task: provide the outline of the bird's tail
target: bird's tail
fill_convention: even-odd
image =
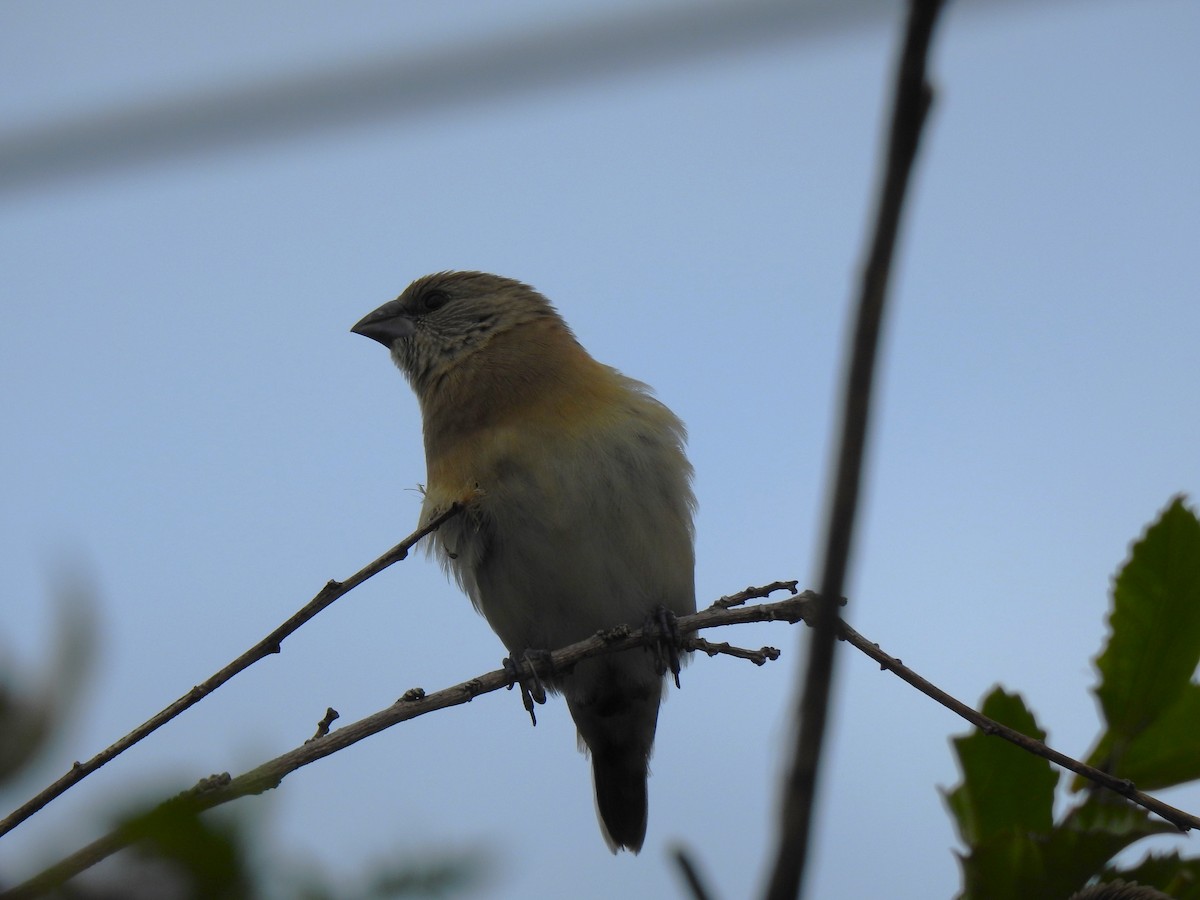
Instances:
[[[648,761],[646,752],[637,747],[613,748],[592,749],[592,761],[596,804],[604,838],[614,853],[623,848],[636,854],[642,847],[647,828],[648,807],[647,792]]]
[[[636,656],[619,655],[605,660],[589,661],[579,664],[563,690],[578,731],[581,748],[591,752],[596,806],[604,838],[613,853],[625,848],[637,854],[643,845],[647,828],[647,787],[648,767],[664,683],[651,664]]]

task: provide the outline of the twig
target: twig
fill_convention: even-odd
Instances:
[[[410,689],[390,707],[314,739],[234,779],[226,773],[209,777],[165,803],[198,813],[233,800],[277,787],[288,774],[394,725],[440,709],[470,702],[475,697],[511,686],[514,675],[511,669],[499,669],[429,695],[421,688]],[[1182,829],[1200,828],[1200,819],[1136,790],[1130,782],[1112,776],[1054,750],[979,713],[937,688],[843,622],[839,627],[840,636],[881,665],[990,735],[994,734],[1116,792]],[[818,598],[810,591],[779,602],[725,609],[719,600],[706,610],[677,620],[680,632],[689,634],[702,629],[753,622],[780,621],[814,623]],[[71,855],[28,881],[1,894],[0,900],[13,900],[41,895],[133,842],[127,833],[117,829]],[[635,629],[623,626],[598,634],[586,640],[530,661],[545,674],[566,670],[584,658],[653,644],[661,639],[659,628]]]
[[[1137,790],[1132,782],[1117,777],[1077,760],[1051,748],[1042,742],[995,721],[963,703],[925,679],[906,666],[898,659],[881,650],[878,644],[870,642],[849,625],[842,621],[840,625],[841,636],[849,643],[880,664],[881,668],[892,672],[929,697],[978,727],[986,734],[1000,737],[1030,752],[1078,774],[1156,814],[1182,831],[1200,828],[1200,818],[1180,810]]]
[[[389,707],[301,745],[237,777],[215,775],[166,802],[197,813],[248,795],[259,794],[278,786],[288,774],[399,723],[444,708],[464,704],[481,695],[511,686],[514,678],[513,669],[501,668],[430,694],[416,687]],[[773,603],[722,610],[718,605],[692,615],[678,618],[677,626],[682,634],[725,625],[777,621],[789,622],[810,621],[817,600],[807,592]],[[622,626],[599,633],[588,639],[526,661],[544,675],[566,670],[585,658],[655,644],[661,640],[661,630],[652,626],[645,629]],[[22,884],[0,894],[0,900],[40,896],[131,843],[130,835],[118,828]]]
[[[778,840],[767,896],[771,900],[787,900],[799,896],[805,867],[832,680],[839,619],[836,600],[842,593],[852,545],[854,523],[867,437],[872,384],[890,271],[906,190],[932,94],[925,76],[926,57],[941,0],[911,0],[903,52],[897,73],[888,154],[871,247],[860,292],[852,357],[846,377],[836,481],[829,513],[820,591],[822,599],[810,645],[809,659],[798,716],[800,726],[784,789]]]
[[[693,900],[711,900],[711,894],[707,889],[690,852],[682,845],[677,845],[672,849],[671,853],[690,892]]]
[[[796,594],[798,581],[777,581],[763,586],[751,586],[734,594],[723,596],[713,603],[713,607],[730,608],[743,604],[751,599],[764,599],[774,592],[780,590],[787,590]],[[804,592],[808,595],[812,592]]]
[[[328,734],[334,721],[340,718],[340,714],[332,707],[328,707],[326,712],[322,719],[318,722],[317,729],[314,735],[308,742],[315,740]]]
[[[684,649],[704,652],[710,657],[723,654],[742,659],[748,660],[759,666],[779,658],[780,652],[777,648],[765,646],[756,651],[732,646],[726,642],[715,644],[700,638],[690,638],[683,641]]]
[[[404,558],[419,540],[462,511],[462,505],[455,504],[410,535],[386,553],[342,582],[330,580],[315,597],[285,622],[240,656],[157,714],[85,763],[76,762],[68,772],[13,812],[0,822],[0,837],[5,834],[114,758],[198,702],[241,672],[270,655],[280,652],[282,641],[338,599],[371,577]]]

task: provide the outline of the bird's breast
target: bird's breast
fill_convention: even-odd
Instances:
[[[529,371],[499,364],[469,368],[447,377],[437,395],[423,399],[422,408],[429,489],[457,496],[503,479],[515,470],[537,468],[540,462],[571,454],[599,433],[620,431],[632,405],[645,399],[624,385],[621,376],[581,352],[551,365],[544,358],[542,367]]]

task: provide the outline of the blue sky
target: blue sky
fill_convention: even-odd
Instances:
[[[862,3],[862,18],[729,54],[262,143],[37,184],[0,194],[0,253],[8,320],[0,335],[5,499],[0,516],[0,667],[34,672],[54,640],[54,590],[62,571],[84,571],[96,586],[98,658],[75,722],[43,766],[3,795],[5,810],[142,721],[263,636],[332,578],[347,576],[412,530],[424,473],[416,402],[381,348],[347,331],[357,319],[430,270],[476,267],[527,280],[552,298],[594,356],[646,382],[688,423],[699,500],[697,586],[700,602],[779,577],[813,583],[847,313],[860,264],[899,24],[895,5]],[[931,64],[938,89],[900,246],[848,617],[858,630],[958,697],[975,703],[995,682],[1022,693],[1059,750],[1082,756],[1098,729],[1091,660],[1104,638],[1110,579],[1131,541],[1175,492],[1200,492],[1200,418],[1195,414],[1200,317],[1195,259],[1200,247],[1200,7],[1184,0],[1037,4],[957,3],[944,18]],[[500,693],[392,730],[289,777],[280,790],[242,804],[266,824],[269,852],[350,879],[371,862],[483,847],[495,862],[486,896],[674,896],[678,887],[663,850],[684,841],[722,896],[748,896],[763,879],[804,634],[777,624],[731,631],[716,639],[783,648],[784,659],[761,670],[729,659],[697,660],[664,706],[653,768],[649,836],[642,856],[611,858],[596,831],[588,770],[562,703],[551,703],[532,730],[514,695]],[[0,34],[0,141],[47,122],[389,54],[414,54],[616,14],[619,5],[517,1],[295,7],[291,4],[7,4]],[[107,809],[136,793],[177,790],[214,771],[240,772],[305,740],[328,705],[357,720],[417,685],[431,690],[497,667],[502,646],[435,565],[417,556],[354,591],[254,668],[0,841],[0,870],[23,874],[98,835]],[[954,833],[937,791],[958,778],[947,741],[965,725],[862,658],[844,654],[818,825],[810,896],[950,897],[958,885]],[[1163,795],[1195,812],[1200,790]]]

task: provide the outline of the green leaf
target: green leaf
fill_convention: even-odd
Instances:
[[[1141,790],[1154,790],[1200,779],[1200,685],[1193,683],[1187,685],[1182,695],[1149,726],[1129,743],[1120,759],[1119,776],[1133,781]]]
[[[960,856],[964,888],[961,897],[976,900],[1007,898],[1058,900],[1087,885],[1116,854],[1145,837],[1176,830],[1121,798],[1106,792],[1096,792],[1068,813],[1059,825],[1053,823],[1054,792],[1059,776],[1049,762],[1002,740],[977,731],[953,741],[964,780],[945,796],[969,852]],[[984,699],[983,714],[1040,741],[1046,737],[1019,696],[996,688]]]
[[[1080,833],[1101,833],[1114,836],[1119,842],[1115,849],[1119,850],[1144,837],[1163,833],[1178,834],[1178,829],[1166,821],[1151,815],[1144,809],[1108,790],[1096,790],[1081,804],[1070,810],[1057,829]]]
[[[87,577],[68,571],[57,576],[59,583],[52,595],[58,619],[54,660],[39,677],[17,672],[8,660],[0,658],[0,782],[4,782],[43,753],[71,716],[86,684],[95,651],[97,628],[94,620],[95,592]]]
[[[1154,887],[1176,900],[1200,900],[1200,859],[1182,859],[1177,852],[1162,856],[1150,856],[1135,867],[1124,869],[1110,869],[1105,872],[1105,881],[1118,878],[1129,882],[1136,882],[1141,885]]]
[[[1048,762],[1001,739],[975,730],[968,735],[953,739],[963,777],[962,783],[944,796],[956,820],[961,838],[970,849],[983,845],[996,835],[1013,834],[1049,835],[1052,830],[1053,798],[1058,775]],[[1044,740],[1045,735],[1018,695],[1007,693],[997,686],[986,698],[982,710],[985,715],[1033,738]],[[1019,847],[995,847],[993,852],[1003,855],[1010,852],[1024,853]]]
[[[1083,888],[1091,879],[1106,872],[1105,866],[1116,854],[1145,837],[1176,831],[1173,826],[1151,817],[1143,810],[1108,792],[1097,792],[1073,810],[1047,835],[1010,827],[992,834],[973,847],[969,855],[960,857],[964,878],[964,892],[960,897],[972,900],[1012,900],[1060,900]]]
[[[1033,836],[1011,832],[996,834],[974,849],[970,857],[959,857],[964,873],[964,890],[959,900],[1062,900],[1085,886],[1088,881],[1103,870],[1104,865],[1116,852],[1117,841],[1102,833],[1059,831],[1050,839],[1039,839]]]
[[[52,732],[53,712],[49,704],[31,692],[22,695],[7,683],[11,680],[7,672],[0,670],[0,783],[4,782],[36,758],[46,745]]]
[[[1117,577],[1114,592],[1114,608],[1110,620],[1112,637],[1096,663],[1103,678],[1096,691],[1111,731],[1130,736],[1137,734],[1172,704],[1188,684],[1200,660],[1200,523],[1177,497],[1133,548],[1132,556]]]
[[[1106,863],[1118,853],[1146,837],[1165,833],[1178,834],[1176,828],[1112,792],[1098,790],[1089,795],[1084,803],[1072,809],[1057,827],[1046,856],[1050,872],[1069,879],[1068,890],[1077,890],[1093,877],[1101,873]]]
[[[123,836],[134,842],[137,850],[143,857],[162,861],[168,864],[181,885],[186,885],[187,896],[236,900],[253,897],[255,893],[247,864],[245,840],[238,826],[214,816],[201,817],[187,802],[169,802],[122,822],[119,829]]]
[[[1126,778],[1123,760],[1134,739],[1163,719],[1186,714],[1193,709],[1191,698],[1184,699],[1200,658],[1200,521],[1177,497],[1133,547],[1131,557],[1116,577],[1108,643],[1096,662],[1102,679],[1095,691],[1109,727],[1088,758],[1090,763]],[[1169,722],[1158,727],[1176,734],[1179,724]],[[1147,748],[1139,752],[1143,760],[1157,756]]]
[[[1059,899],[1070,893],[1070,887],[1065,894],[1060,884],[1048,884],[1049,867],[1045,858],[1043,844],[1028,833],[1008,829],[992,834],[973,846],[970,855],[958,855],[963,872],[964,891],[959,895],[960,900],[1009,900],[1020,897],[1024,900]]]

